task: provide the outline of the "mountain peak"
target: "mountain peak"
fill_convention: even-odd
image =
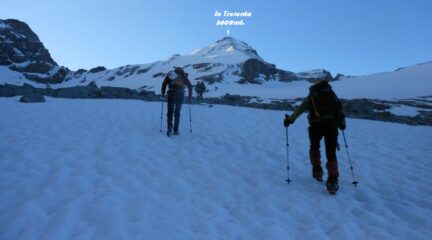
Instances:
[[[46,62],[52,65],[57,65],[50,55],[48,50],[44,46],[38,37],[25,22],[14,19],[8,19],[4,20],[0,19],[0,38],[3,44],[0,47],[0,52],[6,53],[0,56],[0,65],[8,65],[12,63],[19,63],[37,61],[41,61]]]
[[[254,49],[244,42],[236,39],[232,37],[225,37],[206,47],[195,50],[190,55],[210,58],[214,58],[224,56],[236,56],[236,58],[246,59],[253,58],[260,60],[263,60],[259,56],[255,49]]]
[[[247,45],[247,44],[243,42],[236,39],[237,38],[229,37],[225,37],[217,41],[216,42],[216,43],[225,42],[238,43],[242,43]]]

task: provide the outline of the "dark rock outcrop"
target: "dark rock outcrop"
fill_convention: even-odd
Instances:
[[[317,69],[319,70],[315,70],[309,71],[296,73],[297,78],[300,80],[304,80],[308,81],[312,83],[318,81],[329,81],[329,82],[333,80],[331,73],[323,69]]]
[[[223,79],[223,71],[222,73],[218,73],[209,75],[207,75],[200,77],[196,78],[196,80],[201,80],[207,83],[208,84],[213,84],[217,82],[221,82]]]
[[[27,61],[32,62],[43,62],[48,63],[52,65],[57,65],[55,61],[51,57],[48,50],[44,47],[43,43],[39,40],[38,36],[33,32],[27,24],[18,20],[12,19],[5,20],[0,20],[0,35],[2,39],[0,42],[0,63],[22,63]]]
[[[142,68],[144,69],[140,69],[135,73],[138,74],[143,74],[149,71],[151,68]]]
[[[92,98],[97,98],[101,96],[98,93],[98,91],[91,87],[83,86],[74,86],[76,87],[64,88],[60,88],[55,91],[54,96],[54,97],[65,98],[79,99]]]
[[[344,75],[339,73],[332,79],[335,81],[339,80],[344,77],[346,76]]]
[[[50,64],[45,62],[38,61],[36,62],[30,62],[28,65],[21,67],[14,65],[10,66],[9,69],[20,72],[33,73],[44,74],[50,71],[53,67],[54,66]]]
[[[32,94],[27,94],[21,97],[19,101],[23,103],[34,103],[45,102],[45,99],[43,95],[38,93],[30,93]]]
[[[271,64],[269,64],[260,60],[253,58],[246,60],[242,65],[240,75],[241,79],[237,82],[241,84],[249,83],[256,84],[260,84],[262,83],[260,78],[261,76],[265,76],[265,80],[268,80],[272,76],[278,72],[275,65]]]
[[[17,86],[8,84],[0,85],[0,97],[11,97],[15,96],[39,94],[54,97],[68,98],[97,99],[104,98],[127,99],[137,99],[149,101],[158,101],[162,100],[161,95],[156,95],[154,91],[147,91],[144,86],[139,91],[126,88],[110,87],[99,87],[93,82],[86,86],[80,86],[56,89],[46,88],[36,88],[26,84],[22,86]],[[423,125],[432,126],[432,111],[428,110],[431,108],[423,108],[426,110],[420,110],[418,115],[414,117],[395,115],[383,109],[389,109],[391,103],[380,100],[356,99],[349,100],[341,99],[343,106],[343,110],[346,116],[350,118],[354,118],[375,120],[407,124],[412,125]],[[258,101],[257,98],[245,96],[225,94],[225,96],[214,98],[207,98],[199,102],[204,102],[210,104],[221,104],[225,105],[249,107],[254,108],[291,111],[294,110],[294,104],[303,99],[281,100],[276,100],[266,103]]]
[[[88,71],[91,73],[95,73],[107,70],[104,66],[99,66],[94,68],[93,68]]]
[[[223,96],[223,99],[229,102],[240,102],[244,100],[244,98],[239,95],[235,95],[225,94],[227,95]]]
[[[38,37],[30,28],[26,23],[13,19],[9,19],[7,20],[0,20],[0,65],[9,65],[9,69],[22,73],[27,79],[40,83],[59,83],[65,80],[70,70],[64,67],[59,67]]]
[[[154,78],[160,77],[165,75],[165,73],[159,72],[161,73],[157,73],[152,76]]]
[[[376,116],[376,112],[374,110],[374,103],[366,99],[354,99],[352,100],[341,100],[343,106],[343,110],[345,114],[352,116],[363,117],[374,117]]]
[[[81,75],[86,72],[88,71],[84,69],[79,69],[73,74],[76,75]]]
[[[278,79],[282,82],[287,82],[303,80],[311,82],[322,81],[333,81],[333,78],[330,72],[322,69],[296,73],[279,69],[273,64],[270,64],[255,58],[251,58],[244,62],[241,67],[240,80],[236,82],[242,84],[248,83],[255,84],[260,84],[264,81],[267,81],[271,79]]]
[[[98,87],[95,82],[96,81],[91,81],[87,86],[94,89],[98,89]]]
[[[289,82],[293,81],[298,80],[298,78],[296,74],[292,72],[288,71],[279,70],[278,72],[279,74],[279,81],[284,82]]]
[[[208,67],[208,66],[212,64],[210,63],[199,63],[197,64],[192,64],[192,68],[195,69],[200,69]]]
[[[50,74],[43,76],[37,75],[39,74],[27,73],[23,73],[26,78],[30,80],[34,81],[38,83],[49,84],[55,84],[63,82],[66,78],[70,72],[70,70],[64,67],[59,67],[56,72],[52,75]]]

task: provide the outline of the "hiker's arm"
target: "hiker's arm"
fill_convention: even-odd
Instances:
[[[161,93],[163,95],[165,95],[166,87],[169,82],[169,80],[168,73],[165,77],[165,78],[162,84]]]
[[[346,125],[345,116],[342,110],[342,105],[339,99],[337,99],[338,106],[338,110],[336,118],[338,126],[339,129],[344,130],[346,129]]]
[[[188,78],[187,77],[183,80],[185,80],[185,83],[188,88],[189,99],[190,98],[192,97],[192,86]]]
[[[289,117],[292,122],[293,122],[304,112],[309,109],[310,103],[310,96],[307,96],[302,102],[299,107],[295,110],[291,116]]]

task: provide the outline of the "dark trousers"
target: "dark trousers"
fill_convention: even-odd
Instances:
[[[324,138],[325,148],[327,160],[326,166],[328,173],[329,177],[339,177],[337,158],[336,153],[338,141],[338,131],[337,124],[332,121],[330,122],[322,122],[311,124],[308,129],[309,133],[310,145],[310,161],[313,166],[321,166],[320,143],[321,139]]]
[[[173,131],[177,133],[180,120],[180,113],[184,98],[184,94],[180,93],[172,92],[168,92],[168,102],[167,121],[168,129],[171,130],[175,130]],[[174,126],[173,123],[173,114],[174,116]]]

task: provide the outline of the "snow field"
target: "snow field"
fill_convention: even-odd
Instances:
[[[286,184],[286,163],[285,130],[281,125],[285,112],[222,106],[192,105],[193,133],[189,133],[188,105],[183,105],[180,136],[169,138],[159,132],[161,104],[127,100],[71,100],[47,98],[48,102],[39,104],[20,104],[17,98],[0,98],[1,121],[0,144],[0,239],[276,239],[426,239],[432,235],[431,164],[432,128],[362,120],[348,119],[346,135],[356,175],[360,183],[357,188],[353,187],[342,137],[338,138],[342,149],[338,153],[340,174],[340,190],[336,196],[327,195],[324,184],[312,180],[308,154],[307,120],[303,114],[289,130],[290,143],[291,185]]]

